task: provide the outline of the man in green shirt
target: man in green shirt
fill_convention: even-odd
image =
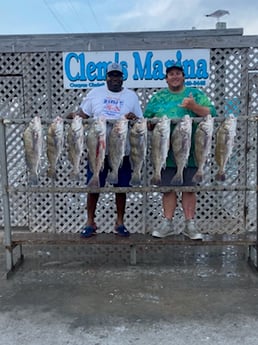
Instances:
[[[148,103],[143,116],[150,119],[165,116],[178,119],[182,118],[187,114],[191,117],[204,117],[210,114],[216,117],[216,110],[209,99],[204,92],[196,88],[188,87],[184,86],[185,77],[183,67],[176,65],[166,68],[166,81],[169,87],[154,94]],[[175,191],[164,192],[162,199],[164,218],[160,228],[152,232],[152,236],[161,238],[171,235],[179,234],[181,231],[174,229],[173,222],[174,213],[177,205],[177,196]],[[182,205],[185,218],[185,228],[183,233],[191,239],[202,239],[202,235],[196,230],[194,220],[196,205],[196,194],[193,192],[182,192]],[[194,158],[193,152],[194,150],[193,139],[197,124],[193,122],[192,135],[192,143],[188,163],[184,171],[184,186],[194,186],[192,178],[197,169]],[[171,179],[176,173],[176,165],[170,148],[167,160],[166,167],[162,172],[161,177],[161,185],[166,186],[171,185]],[[153,129],[155,125],[149,122],[149,130]],[[171,132],[172,132],[176,124],[171,124]]]

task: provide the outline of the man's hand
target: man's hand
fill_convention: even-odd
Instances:
[[[179,106],[187,109],[192,111],[193,112],[198,116],[204,117],[210,113],[210,108],[207,106],[203,106],[196,103],[192,95],[190,92],[189,97],[186,97]]]
[[[125,117],[126,119],[131,120],[137,120],[138,118],[134,113],[130,112],[126,114]]]
[[[76,116],[76,112],[71,112],[67,114],[66,118],[68,119],[72,119]]]
[[[189,97],[184,98],[182,104],[180,106],[187,109],[192,110],[195,108],[196,104],[196,103],[191,93],[189,96]]]
[[[153,131],[155,127],[156,124],[155,123],[147,122],[147,127],[148,131]]]
[[[79,110],[78,110],[74,112],[68,113],[69,114],[65,117],[68,119],[72,119],[76,116],[79,116],[83,118],[84,119],[86,119],[90,117],[84,113],[80,108]]]

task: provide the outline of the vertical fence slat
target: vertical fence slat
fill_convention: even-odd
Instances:
[[[1,147],[0,151],[1,173],[2,196],[3,203],[4,221],[4,230],[5,234],[4,239],[6,248],[6,267],[9,272],[13,267],[13,256],[11,246],[12,241],[11,236],[11,228],[10,207],[8,191],[8,177],[7,166],[6,143],[6,137],[4,121],[3,119],[0,119],[0,147]]]

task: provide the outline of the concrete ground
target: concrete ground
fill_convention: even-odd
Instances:
[[[60,249],[52,247],[40,248],[24,247],[25,259],[24,265],[9,279],[5,280],[5,257],[3,247],[1,251],[0,307],[0,343],[7,345],[46,345],[132,345],[169,345],[202,344],[217,345],[258,344],[258,274],[247,265],[246,249],[237,247],[170,247],[162,254],[154,250],[147,253],[145,258],[155,257],[155,261],[147,260],[131,267],[128,263],[115,264],[110,261],[100,265],[96,263],[88,264],[83,258],[70,252],[61,257],[57,254]],[[168,255],[171,260],[164,260]]]

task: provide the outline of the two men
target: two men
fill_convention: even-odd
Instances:
[[[196,88],[184,87],[184,71],[182,67],[177,65],[166,68],[166,80],[168,87],[154,94],[147,105],[144,116],[150,119],[156,117],[168,116],[168,118],[182,118],[187,114],[191,117],[204,117],[210,114],[216,117],[216,112],[214,107],[204,92]],[[143,116],[137,96],[134,92],[123,87],[123,74],[122,67],[118,64],[114,63],[108,66],[106,81],[106,86],[93,89],[87,96],[81,104],[78,114],[85,118],[103,116],[107,119],[116,120],[124,116],[128,119],[133,120]],[[173,218],[175,210],[177,206],[177,196],[174,190],[163,194],[162,202],[164,216],[160,227],[152,232],[153,237],[163,237],[180,233],[173,227]],[[183,233],[191,239],[201,239],[202,236],[196,230],[194,220],[196,205],[196,195],[192,192],[182,192],[182,204],[185,217],[185,227]],[[94,219],[99,194],[95,193],[89,193],[87,201],[87,224],[81,233],[81,237],[89,237],[95,234],[96,226]],[[124,218],[126,201],[126,197],[125,193],[117,193],[116,197],[117,217],[115,227],[115,234],[122,236],[129,236],[129,232],[124,225]],[[124,187],[128,187],[131,176],[131,168],[127,151],[122,165],[119,171],[119,178],[117,186]],[[169,186],[172,178],[176,171],[176,165],[171,151],[167,160],[167,166],[162,172],[162,186]],[[192,178],[197,169],[193,155],[193,148],[192,148],[187,166],[184,170],[184,186],[193,186]],[[100,186],[104,186],[109,167],[107,158],[105,161],[105,166],[99,177],[100,181]],[[92,172],[88,169],[87,175],[88,179],[92,176]],[[193,124],[193,133],[196,128],[196,124]],[[171,125],[171,134],[175,128]],[[154,129],[150,124],[149,129]]]

